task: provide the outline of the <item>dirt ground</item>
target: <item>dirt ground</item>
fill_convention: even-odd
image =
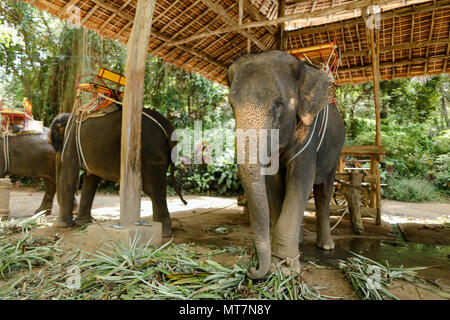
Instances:
[[[358,236],[352,234],[350,222],[345,216],[332,232],[336,245],[335,253],[327,253],[315,248],[315,213],[305,213],[305,239],[301,247],[302,255],[301,259],[304,280],[310,285],[319,285],[329,287],[321,293],[331,296],[358,299],[357,295],[342,272],[328,264],[328,254],[334,262],[348,250],[371,253],[377,245],[382,257],[396,255],[387,250],[384,241],[395,241],[402,237],[408,241],[422,242],[432,234],[437,232],[433,229],[440,228],[439,239],[434,243],[447,245],[450,236],[448,227],[439,227],[438,220],[450,214],[450,204],[406,204],[402,206],[399,202],[383,201],[383,223],[379,226],[375,225],[373,219],[364,219],[365,233]],[[194,243],[199,250],[209,250],[214,247],[235,246],[251,249],[251,231],[250,226],[243,213],[243,208],[236,205],[236,198],[185,196],[188,205],[183,205],[178,197],[168,197],[168,204],[172,219],[173,239],[174,243]],[[10,216],[16,218],[32,215],[42,199],[43,193],[39,192],[14,190],[11,194],[10,206],[11,210]],[[92,212],[97,221],[108,220],[115,220],[119,218],[119,197],[115,195],[104,195],[98,194],[94,201]],[[392,289],[392,293],[403,299],[443,299],[441,296],[403,281],[397,281]],[[450,271],[448,256],[446,261],[438,261],[440,265],[428,273],[420,274],[426,281],[441,285],[446,289],[450,284]],[[70,247],[76,246],[78,236],[77,228],[68,229],[45,227],[36,230],[37,234],[50,237],[59,236]],[[416,222],[431,222],[432,228],[422,227],[420,235],[415,238],[409,234],[414,234],[418,231],[404,226],[409,218]],[[141,217],[151,220],[152,211],[150,198],[143,198]],[[216,261],[231,265],[236,257],[228,255],[215,256]],[[55,218],[58,207],[56,202],[50,220]],[[337,216],[331,219],[331,226],[339,220]],[[434,260],[424,260],[423,262],[434,264]],[[163,240],[169,241],[170,237]]]

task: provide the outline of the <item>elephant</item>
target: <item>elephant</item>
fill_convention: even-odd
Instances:
[[[293,56],[280,50],[272,50],[257,54],[247,54],[236,59],[228,69],[229,94],[227,99],[233,110],[237,132],[252,129],[265,133],[265,140],[260,140],[260,146],[271,141],[272,129],[278,130],[278,154],[272,155],[271,166],[278,159],[278,169],[271,174],[261,174],[269,166],[256,162],[244,161],[238,162],[238,168],[247,199],[255,245],[255,249],[259,259],[258,267],[250,268],[247,275],[251,278],[259,279],[278,268],[287,273],[300,271],[299,252],[299,242],[303,242],[303,215],[311,190],[313,190],[317,212],[317,231],[316,246],[326,250],[334,249],[329,222],[329,208],[338,160],[345,138],[345,127],[335,104],[330,102],[331,82],[327,74],[314,65],[306,62],[300,62]],[[249,155],[249,148],[244,148],[245,160]]]
[[[96,190],[101,179],[117,182],[120,180],[120,169],[122,110],[117,104],[113,103],[108,109],[115,107],[115,111],[106,113],[102,116],[90,117],[80,123],[73,119],[69,122],[70,114],[66,113],[59,114],[53,121],[50,128],[49,141],[53,146],[57,154],[57,188],[60,210],[54,225],[60,227],[80,226],[92,221],[91,209]],[[167,168],[171,165],[171,175],[174,187],[184,204],[185,203],[174,177],[174,166],[171,160],[171,149],[175,147],[175,143],[170,140],[174,128],[169,121],[156,111],[145,109],[142,115],[142,146],[141,150],[142,168],[142,183],[143,191],[152,199],[153,215],[153,220],[162,223],[163,236],[169,236],[171,232],[171,221],[166,202]],[[77,218],[73,221],[71,206],[79,181],[80,168],[83,168],[86,174],[83,180]],[[76,146],[78,140],[81,147]]]
[[[47,142],[47,138],[49,129],[44,127],[42,133],[38,134],[31,134],[8,136],[0,140],[0,148],[1,152],[0,161],[0,177],[10,174],[33,178],[43,178],[45,185],[45,193],[40,206],[34,211],[37,213],[45,210],[45,214],[51,214],[54,196],[56,192],[55,151]],[[9,148],[8,152],[9,156],[7,160],[5,158],[5,147]],[[6,166],[9,162],[9,168]]]

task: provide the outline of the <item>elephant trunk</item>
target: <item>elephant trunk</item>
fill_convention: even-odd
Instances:
[[[255,239],[255,246],[259,260],[259,264],[258,268],[251,268],[248,273],[248,276],[252,279],[259,279],[264,277],[269,271],[271,260],[271,251],[269,219],[269,212],[268,201],[266,191],[265,179],[263,175],[261,175],[261,166],[254,164],[240,164],[239,169],[247,199],[251,222]]]

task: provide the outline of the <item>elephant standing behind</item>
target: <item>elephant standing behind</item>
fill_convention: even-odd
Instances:
[[[313,188],[317,213],[317,246],[323,249],[334,249],[334,244],[330,234],[329,215],[329,207],[338,159],[345,139],[345,127],[335,104],[330,104],[329,90],[330,82],[325,72],[310,64],[298,60],[284,51],[268,51],[260,54],[247,54],[237,59],[229,68],[228,79],[230,84],[229,99],[236,121],[236,129],[279,129],[279,168],[275,175],[262,175],[263,165],[246,162],[238,165],[246,196],[255,240],[255,245],[259,259],[259,267],[249,270],[249,276],[256,279],[264,276],[283,261],[292,269],[296,271],[300,270],[298,242],[303,240],[303,215],[309,194]],[[247,158],[250,151],[246,150]]]
[[[91,221],[91,207],[99,181],[103,179],[116,182],[120,181],[121,130],[122,120],[122,110],[117,106],[118,110],[98,117],[90,117],[83,121],[80,127],[78,122],[73,119],[68,125],[70,114],[64,113],[57,116],[52,123],[49,136],[49,140],[57,152],[57,187],[60,210],[55,226],[69,227],[74,224],[81,225]],[[163,236],[171,235],[171,222],[166,202],[167,170],[171,164],[171,175],[173,179],[173,164],[171,160],[171,150],[176,144],[169,140],[174,129],[170,122],[156,111],[145,109],[142,116],[142,184],[143,190],[152,200],[154,221],[161,222],[163,227]],[[79,180],[80,162],[86,173],[83,183],[77,218],[73,221],[71,206]],[[76,144],[76,138],[78,134],[82,152],[80,156]],[[181,199],[185,203],[175,181],[174,186]],[[82,155],[86,161],[80,160]]]
[[[46,214],[50,214],[52,209],[53,201],[56,190],[55,151],[48,143],[47,140],[49,129],[44,127],[42,134],[31,134],[12,136],[7,137],[9,152],[9,170],[6,170],[4,149],[4,139],[0,137],[0,177],[4,177],[7,173],[31,178],[43,178],[45,185],[45,193],[39,208],[35,209],[35,213],[45,210]]]

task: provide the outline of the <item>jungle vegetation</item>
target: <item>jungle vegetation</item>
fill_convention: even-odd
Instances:
[[[33,116],[48,126],[55,115],[61,112],[70,112],[75,98],[75,84],[78,76],[97,72],[101,66],[123,74],[126,57],[125,45],[102,37],[91,31],[73,28],[64,22],[20,1],[0,0],[0,106],[4,108],[19,105],[24,97],[29,98],[33,106]],[[405,201],[423,201],[448,199],[450,182],[450,125],[447,111],[450,98],[450,79],[448,75],[386,81],[381,82],[381,95],[382,141],[388,151],[382,165],[383,182],[387,185],[382,189],[385,197]],[[176,128],[193,127],[195,120],[201,120],[203,128],[234,128],[232,111],[227,102],[227,88],[212,82],[196,74],[181,70],[150,55],[147,62],[144,103],[145,107],[155,109],[171,120]],[[346,145],[373,144],[375,129],[372,83],[365,83],[356,85],[343,85],[336,90],[336,99],[347,129]],[[177,174],[183,185],[184,192],[229,195],[242,193],[242,187],[236,176],[237,170],[235,163],[225,160],[220,163],[210,164],[177,166]],[[117,190],[117,184],[103,182],[103,189],[107,191]],[[235,147],[229,146],[225,152],[233,158]],[[26,183],[28,179],[19,179],[18,183]]]

